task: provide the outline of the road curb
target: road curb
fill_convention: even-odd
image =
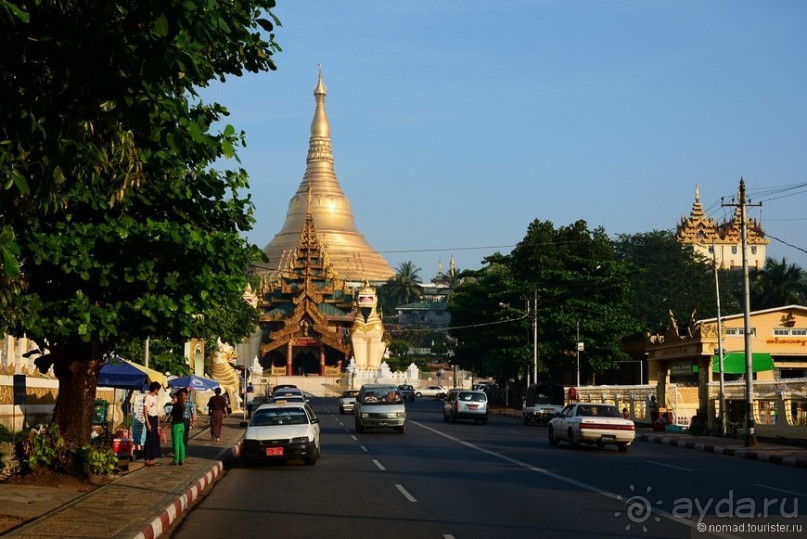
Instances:
[[[754,450],[738,449],[717,445],[700,443],[671,438],[660,436],[641,434],[636,437],[640,441],[686,448],[719,455],[729,456],[799,468],[807,468],[807,459],[772,454]]]
[[[174,524],[185,514],[220,477],[228,463],[240,455],[240,440],[236,445],[226,451],[219,460],[212,465],[209,469],[194,481],[186,490],[176,497],[158,513],[156,517],[143,527],[140,532],[132,539],[156,539],[171,529]]]

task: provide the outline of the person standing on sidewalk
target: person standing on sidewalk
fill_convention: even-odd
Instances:
[[[158,464],[154,460],[161,456],[159,428],[159,414],[157,398],[157,394],[161,388],[160,383],[155,381],[149,385],[149,392],[144,401],[144,411],[146,431],[146,437],[144,449],[145,466],[154,466]]]
[[[196,407],[193,396],[190,392],[192,390],[183,388],[182,391],[185,395],[185,404],[186,406],[184,414],[184,426],[185,424],[184,441],[185,446],[187,449],[189,438],[190,429],[195,427],[196,411]]]
[[[186,391],[183,389],[176,393],[176,400],[171,411],[172,434],[173,456],[173,461],[169,464],[176,465],[182,465],[185,459],[185,418],[184,418],[186,407]]]
[[[221,432],[223,421],[227,414],[227,402],[221,395],[221,388],[217,387],[215,390],[215,395],[208,400],[208,409],[210,417],[211,438],[216,441],[220,441]]]
[[[652,395],[648,404],[648,410],[650,418],[652,424],[655,424],[658,418],[659,414],[658,404],[657,404],[655,395]]]

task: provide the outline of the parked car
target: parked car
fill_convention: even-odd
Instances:
[[[556,416],[563,410],[565,399],[565,389],[562,384],[550,383],[538,383],[529,385],[523,404],[522,413],[522,417],[524,425],[532,423],[548,423],[552,418]]]
[[[458,389],[454,388],[449,391],[445,399],[443,416],[445,421],[455,422],[460,419],[470,419],[477,423],[487,424],[489,415],[488,410],[488,400],[485,391]]]
[[[417,398],[426,397],[432,397],[438,399],[443,399],[447,394],[447,389],[441,386],[436,386],[432,385],[434,386],[429,386],[415,390],[415,395]]]
[[[564,440],[573,447],[581,443],[595,444],[602,447],[608,444],[615,444],[619,451],[626,451],[635,438],[635,426],[633,421],[624,418],[616,406],[612,405],[591,403],[575,403],[567,406],[561,411],[560,415],[550,420],[548,427],[548,439],[550,445],[557,445],[560,440]]]
[[[315,465],[320,455],[320,427],[319,420],[309,405],[303,402],[277,401],[279,402],[262,404],[254,411],[251,420],[240,424],[246,428],[241,449],[241,460],[243,465],[247,466],[260,461],[285,460],[301,458],[308,465]]]
[[[355,408],[356,399],[359,394],[359,390],[347,390],[342,393],[339,399],[339,406],[340,414],[345,414],[349,412],[353,412]]]
[[[400,433],[405,433],[406,409],[397,386],[386,384],[365,384],[360,388],[355,407],[355,431],[360,434],[371,428],[394,428]]]
[[[398,386],[399,391],[403,400],[408,401],[415,401],[415,392],[413,386],[404,384]]]

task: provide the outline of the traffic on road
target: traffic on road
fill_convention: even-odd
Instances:
[[[248,468],[232,467],[211,492],[181,523],[172,536],[189,538],[238,530],[239,535],[295,537],[437,538],[441,539],[547,537],[578,538],[603,537],[761,537],[743,530],[765,525],[803,526],[807,506],[806,471],[745,460],[683,450],[659,444],[633,443],[629,452],[620,452],[615,444],[569,447],[550,445],[546,426],[522,425],[522,418],[490,414],[487,426],[475,421],[444,422],[445,405],[441,400],[421,399],[406,403],[406,432],[402,434],[392,429],[373,429],[357,434],[353,417],[342,415],[338,398],[312,398],[309,404],[319,419],[321,450],[317,466],[306,466],[304,460],[289,460],[282,465],[269,462]],[[803,537],[803,532],[779,537]]]

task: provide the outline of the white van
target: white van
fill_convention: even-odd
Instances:
[[[404,402],[397,386],[390,384],[365,384],[360,388],[355,407],[355,432],[361,433],[370,428],[392,428],[401,433],[405,433],[406,411]]]

